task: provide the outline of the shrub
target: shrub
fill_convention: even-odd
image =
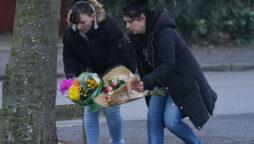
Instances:
[[[189,44],[197,44],[201,45],[214,44],[249,44],[254,42],[254,0],[246,0],[242,1],[238,0],[211,0],[176,0],[176,7],[173,0],[150,0],[150,5],[152,9],[157,9],[166,8],[170,11],[170,16],[174,19],[177,25],[177,30]],[[121,9],[123,5],[124,0],[98,0],[103,4],[105,9],[107,13],[115,17],[122,24],[123,28],[125,25],[123,22],[121,14]]]

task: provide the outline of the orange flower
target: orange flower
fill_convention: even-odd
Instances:
[[[79,87],[79,83],[78,80],[74,80],[73,83],[73,85],[77,86],[78,87]]]

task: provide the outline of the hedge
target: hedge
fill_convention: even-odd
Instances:
[[[174,19],[177,25],[177,30],[189,44],[207,45],[210,44],[249,44],[254,43],[254,0],[242,0],[244,1],[236,0],[175,0],[176,2],[175,4],[173,0],[150,0],[149,2],[152,10],[158,9],[165,8],[170,12],[170,16]],[[103,4],[105,9],[108,14],[114,16],[121,24],[124,28],[125,24],[123,22],[121,14],[121,9],[123,5],[124,0],[98,0]]]

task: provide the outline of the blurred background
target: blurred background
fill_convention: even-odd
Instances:
[[[156,9],[165,8],[169,10],[171,16],[175,21],[177,25],[177,30],[181,35],[189,44],[194,46],[203,45],[221,45],[244,44],[248,44],[253,43],[254,39],[254,0],[212,0],[214,1],[206,0],[150,0],[150,5],[152,9]],[[6,1],[2,0],[0,2],[0,33],[11,33],[13,28],[14,17],[16,0],[10,0]],[[108,14],[113,16],[121,23],[124,29],[124,24],[122,20],[121,10],[124,0],[97,0],[104,5],[104,8]],[[67,26],[66,19],[66,15],[71,6],[72,0],[61,0],[61,13],[59,34],[61,35]]]

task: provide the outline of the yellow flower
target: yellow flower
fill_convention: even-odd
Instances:
[[[79,90],[79,88],[77,86],[73,85],[69,88],[69,94],[68,95],[70,99],[75,100],[79,100],[80,95]]]
[[[88,84],[89,89],[91,86],[91,84]]]
[[[91,86],[91,89],[94,89],[95,87],[96,86]]]
[[[96,81],[92,80],[91,79],[90,84],[94,84],[95,82]]]
[[[96,81],[94,84],[95,87],[99,85],[98,84]]]
[[[86,83],[90,83],[91,80],[90,79],[86,79]]]

